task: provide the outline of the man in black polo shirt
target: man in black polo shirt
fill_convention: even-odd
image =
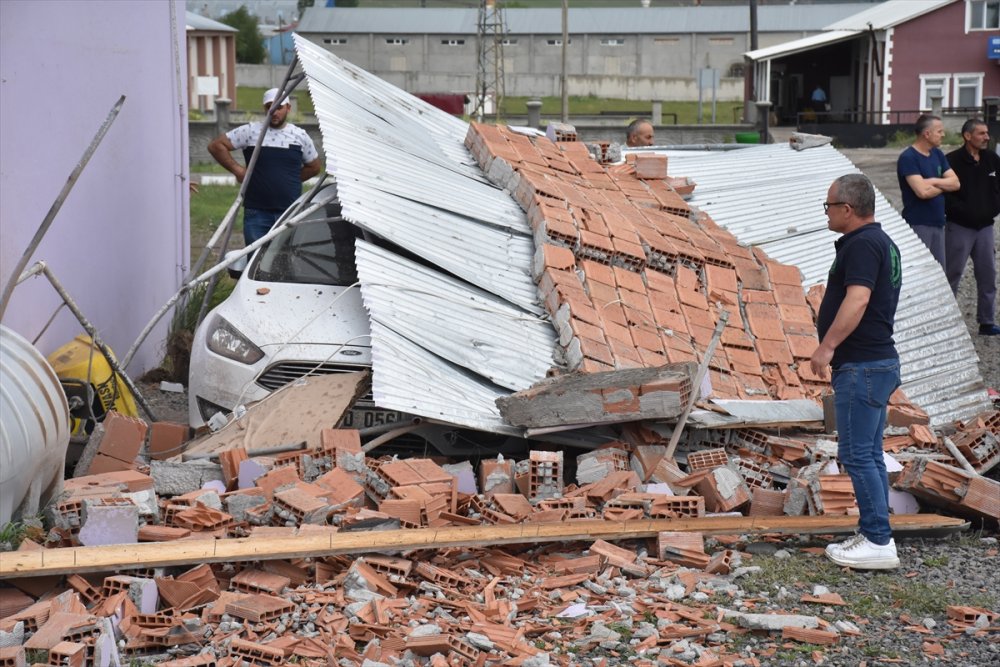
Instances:
[[[843,234],[835,243],[836,253],[817,318],[819,344],[810,361],[813,372],[825,378],[827,366],[831,366],[838,436],[838,460],[851,478],[859,510],[859,533],[849,540],[827,546],[826,555],[837,564],[858,569],[889,569],[898,567],[899,561],[889,525],[888,498],[889,486],[882,448],[888,398],[900,384],[899,358],[893,340],[894,319],[902,280],[899,250],[874,219],[875,198],[873,184],[862,174],[848,174],[833,181],[824,204],[830,230]]]
[[[977,318],[980,335],[1000,335],[1000,329],[995,320],[996,284],[996,265],[994,231],[995,218],[1000,212],[1000,157],[988,147],[990,137],[986,123],[979,119],[970,119],[962,126],[963,146],[947,155],[947,159],[960,181],[959,191],[945,193],[946,212],[945,271],[953,293],[957,293],[967,261],[971,255],[977,287]]]

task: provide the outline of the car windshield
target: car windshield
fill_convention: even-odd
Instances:
[[[328,219],[320,222],[305,223],[292,227],[275,237],[259,254],[250,273],[252,280],[264,282],[301,283],[346,286],[357,282],[354,241],[358,230],[349,222],[339,219]]]

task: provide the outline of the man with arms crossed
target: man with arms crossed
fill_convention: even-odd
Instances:
[[[902,280],[899,250],[874,219],[875,195],[871,182],[862,174],[848,174],[833,181],[824,204],[830,230],[843,234],[835,243],[836,253],[817,318],[819,345],[810,360],[812,371],[823,378],[831,365],[838,437],[838,460],[851,478],[859,510],[859,533],[842,543],[827,545],[825,555],[837,564],[858,569],[889,569],[898,567],[899,561],[889,525],[888,498],[889,486],[882,448],[888,398],[900,384],[899,360],[892,336],[896,309]]]
[[[994,219],[1000,212],[1000,157],[988,148],[989,134],[986,123],[978,119],[970,119],[963,125],[962,132],[964,143],[962,147],[948,154],[947,158],[962,185],[959,191],[946,193],[946,274],[953,292],[957,293],[967,261],[971,255],[977,287],[977,318],[980,335],[1000,335],[1000,329],[995,322],[996,268],[994,230]]]
[[[261,147],[261,151],[245,193],[244,210],[244,239],[247,246],[262,237],[268,232],[281,214],[302,194],[302,182],[321,172],[321,164],[313,142],[304,130],[286,121],[291,107],[287,97],[278,108],[274,109]],[[231,151],[242,149],[245,162],[249,162],[262,127],[262,122],[253,122],[236,128],[215,138],[208,146],[208,151],[218,163],[234,175],[239,183],[243,182],[247,169],[232,157]],[[265,111],[269,111],[280,91],[275,88],[264,92],[263,103]]]
[[[941,266],[945,267],[945,205],[943,193],[957,191],[959,187],[959,181],[940,148],[945,133],[941,119],[936,116],[925,114],[918,118],[915,128],[916,139],[913,144],[902,152],[897,161],[897,174],[903,202],[902,215],[913,231],[924,243]]]

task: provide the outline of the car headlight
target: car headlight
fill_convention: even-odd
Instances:
[[[261,359],[264,355],[263,351],[254,344],[223,317],[216,315],[210,324],[207,339],[207,345],[210,350],[222,356],[248,365],[252,365]]]

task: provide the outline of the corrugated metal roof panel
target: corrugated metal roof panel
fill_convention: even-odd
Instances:
[[[229,32],[236,33],[238,30],[228,25],[200,15],[194,12],[187,11],[185,16],[186,30],[190,31],[195,30],[221,32]]]
[[[890,0],[870,6],[859,12],[838,20],[823,29],[828,30],[847,30],[866,31],[870,29],[883,30],[906,22],[944,6],[957,0]]]
[[[609,35],[749,32],[749,12],[722,6],[681,7],[569,8],[568,29],[571,34],[596,34]],[[327,8],[314,6],[305,10],[297,30],[304,34],[328,33],[341,34],[373,33],[378,34],[477,34],[477,9],[419,8]],[[870,5],[863,3],[779,5],[758,7],[758,30],[765,32],[792,32],[819,31],[826,25],[858,13]],[[511,8],[504,10],[508,33],[514,35],[543,34],[562,34],[561,10],[557,8]]]
[[[828,230],[822,204],[832,180],[844,174],[860,172],[845,156],[829,145],[796,152],[784,143],[728,151],[699,151],[667,150],[671,175],[691,177],[698,184],[690,203],[703,210],[744,243],[761,247],[771,258],[800,268],[805,287],[824,282],[834,255],[833,242],[838,236]],[[940,266],[894,208],[876,192],[876,218],[900,249],[903,261],[903,282],[894,333],[902,363],[903,387],[910,399],[925,409],[936,423],[965,419],[989,407],[974,348],[966,326]]]
[[[509,395],[508,391],[488,382],[483,378],[443,360],[376,321],[372,321],[373,395],[376,405],[474,429],[500,433],[523,435],[521,431],[505,423],[495,403],[497,398]]]
[[[860,36],[860,32],[852,30],[835,30],[821,33],[776,45],[747,52],[743,55],[754,61],[768,60],[789,55],[848,40]]]
[[[372,244],[358,241],[356,258],[364,301],[371,318],[436,355],[486,378],[496,384],[514,391],[525,389],[543,378],[555,362],[551,355],[556,345],[555,331],[548,321],[529,315],[494,296],[410,261]]]
[[[324,140],[328,171],[336,177],[346,219],[365,229],[390,240],[458,276],[529,311],[539,313],[536,290],[529,274],[533,245],[525,215],[507,193],[487,182],[463,144],[468,125],[313,45],[296,34],[296,47],[306,73]]]
[[[488,183],[463,144],[469,126],[296,36],[296,47],[306,74],[324,138],[328,171],[336,177],[343,216],[365,230],[390,241],[444,270],[440,271],[402,258],[365,241],[357,242],[357,260],[362,291],[371,321],[374,401],[380,406],[485,431],[520,434],[502,421],[494,399],[541,379],[553,363],[555,332],[550,324],[536,315],[543,312],[530,271],[534,247],[526,217],[507,193]]]

